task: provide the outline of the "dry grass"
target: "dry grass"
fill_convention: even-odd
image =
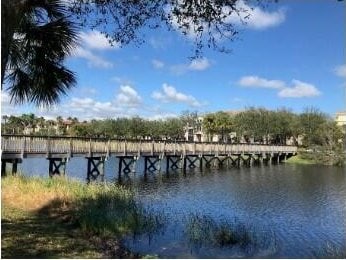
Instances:
[[[52,201],[56,201],[58,200],[62,202],[61,205],[63,207],[68,205],[73,197],[73,195],[71,191],[66,184],[67,181],[63,179],[57,180],[51,180],[35,178],[30,179],[18,176],[20,177],[13,177],[3,178],[1,188],[2,188],[1,195],[1,202],[9,207],[11,207],[26,211],[36,211],[51,203]]]

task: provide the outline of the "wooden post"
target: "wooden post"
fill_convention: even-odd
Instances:
[[[252,154],[247,155],[249,156],[248,161],[249,159],[248,166],[251,167],[252,167],[253,163],[253,159],[254,159],[252,155]]]
[[[90,137],[89,142],[89,146],[88,157],[92,157],[92,144],[91,143],[92,141]]]
[[[204,155],[200,155],[199,158],[199,167],[202,172],[203,169],[203,158],[202,160],[203,156]]]
[[[271,153],[269,157],[269,164],[272,164],[272,160],[273,154]]]
[[[140,139],[139,146],[138,153],[138,157],[139,159],[142,153],[142,142]]]
[[[103,183],[104,179],[104,167],[105,157],[101,157],[87,157],[86,159],[88,160],[87,165],[87,180],[89,184],[92,181],[97,181],[99,178]]]
[[[152,141],[151,148],[151,155],[154,155],[154,141]]]
[[[131,172],[131,171],[130,167],[133,166],[136,160],[135,156],[119,156],[119,161],[118,174],[119,180],[121,177],[121,173],[123,173],[127,174]]]
[[[144,173],[148,172],[146,171],[153,172],[159,170],[160,168],[161,157],[159,156],[144,156]],[[159,167],[156,166],[156,165],[159,161]]]
[[[6,160],[1,160],[1,176],[6,176]]]
[[[17,159],[13,159],[12,162],[12,175],[16,175],[17,173],[18,160]]]
[[[107,144],[106,156],[107,158],[110,157],[110,149],[111,151],[110,143],[110,139],[108,139]]]
[[[187,164],[186,160],[187,160],[186,156],[184,155],[182,159],[183,161],[182,170],[185,175],[186,173],[186,168]]]
[[[73,155],[73,140],[74,139],[70,138],[69,149],[69,157],[72,157]]]
[[[118,172],[118,180],[122,179],[121,178],[122,166],[122,159],[123,161],[122,157],[119,157]]]
[[[52,177],[57,175],[62,176],[66,175],[65,174],[66,165],[67,159],[65,158],[47,158],[49,161],[49,176]]]
[[[51,142],[50,137],[49,135],[46,141],[47,151],[46,156],[49,157],[50,157],[51,151]]]
[[[169,155],[167,155],[166,158],[166,171],[167,175],[169,171],[169,166],[170,162]]]
[[[21,157],[22,158],[24,158],[26,150],[26,139],[24,136],[22,146]]]
[[[146,156],[144,156],[144,174],[146,174],[148,169],[148,157]]]

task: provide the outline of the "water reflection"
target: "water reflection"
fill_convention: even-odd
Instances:
[[[233,168],[227,169],[206,169],[201,173],[198,168],[188,171],[184,174],[178,170],[167,173],[155,171],[144,174],[144,167],[142,163],[136,164],[136,172],[131,172],[118,178],[117,158],[110,158],[105,165],[105,176],[107,181],[116,182],[132,187],[136,193],[137,199],[143,203],[149,210],[164,215],[166,219],[166,226],[158,232],[129,238],[125,240],[126,245],[131,249],[143,254],[156,254],[161,257],[176,258],[199,258],[206,257],[213,258],[262,257],[269,258],[273,257],[298,258],[337,257],[346,256],[346,169],[327,166],[299,165],[280,165]],[[250,243],[244,247],[236,245],[219,247],[211,244],[197,245],[191,242],[186,234],[188,219],[191,215],[209,218],[219,223],[236,220],[248,230],[256,243]],[[22,171],[32,175],[48,176],[48,161],[40,159],[26,159],[20,167]],[[67,172],[68,176],[85,181],[86,175],[86,160],[82,158],[72,158],[67,165]]]
[[[247,168],[224,170],[212,170],[201,173],[197,171],[184,174],[157,175],[142,182],[138,183],[138,196],[142,202],[159,211],[165,208],[170,222],[163,235],[159,235],[153,238],[157,242],[149,244],[143,238],[136,241],[126,240],[127,245],[134,250],[144,253],[155,253],[165,257],[228,257],[327,257],[332,253],[322,248],[331,248],[334,253],[345,255],[345,228],[346,174],[344,169],[332,167],[278,165],[280,166]],[[256,234],[256,240],[262,240],[262,244],[250,245],[245,248],[233,247],[187,246],[185,234],[186,226],[184,220],[188,214],[196,214],[200,216],[207,216],[216,220],[227,219],[239,219],[246,225],[247,229]]]

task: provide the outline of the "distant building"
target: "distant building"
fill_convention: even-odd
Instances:
[[[337,125],[346,127],[346,111],[342,112],[337,112],[336,115],[335,120],[337,124]]]
[[[236,137],[236,133],[234,132],[229,133],[225,133],[224,136],[217,134],[210,135],[206,133],[205,129],[203,129],[203,120],[204,116],[198,116],[198,117],[195,122],[191,125],[189,125],[185,126],[185,132],[184,137],[186,141],[195,142],[229,142],[234,138]],[[234,115],[242,111],[224,111],[230,115]],[[245,139],[241,141],[245,142]]]
[[[193,125],[187,125],[185,128],[185,132],[184,137],[186,141],[197,142],[205,142],[207,138],[205,134],[202,129],[202,127],[203,117],[199,116],[196,121]]]

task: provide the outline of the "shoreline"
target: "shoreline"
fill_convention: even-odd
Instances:
[[[327,151],[319,152],[314,152],[298,151],[298,154],[288,159],[285,163],[291,164],[310,165],[323,165],[328,166],[345,167],[346,165],[346,154],[343,152],[332,151],[326,152]]]

